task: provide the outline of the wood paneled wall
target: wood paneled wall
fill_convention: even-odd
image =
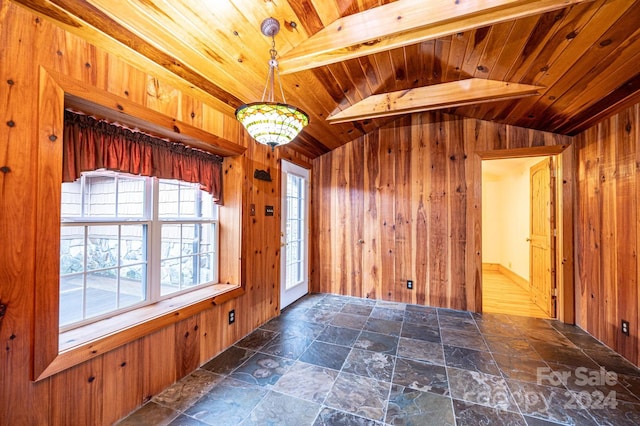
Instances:
[[[250,140],[235,120],[180,92],[152,76],[68,33],[5,0],[0,0],[0,170],[0,303],[7,308],[0,320],[0,424],[96,425],[113,423],[176,380],[182,377],[278,313],[279,217],[247,216],[247,204],[255,204],[258,212],[264,211],[264,205],[279,206],[280,193],[278,160],[269,149]],[[31,376],[35,348],[33,330],[43,325],[34,322],[36,282],[34,273],[36,240],[50,241],[54,250],[59,230],[39,228],[36,214],[38,178],[34,172],[42,136],[38,134],[39,70],[40,66],[66,75],[245,146],[247,150],[243,156],[224,159],[224,205],[221,209],[221,280],[241,280],[247,291],[244,295],[190,317],[48,378],[33,383]],[[270,170],[274,182],[253,180],[254,169]],[[282,155],[304,163],[308,159],[292,152],[280,151]],[[227,326],[227,312],[236,309],[236,323]]]
[[[553,148],[558,152],[571,143],[571,138],[542,132],[438,113],[421,113],[395,122],[313,160],[312,217],[313,234],[311,283],[314,291],[477,311],[481,310],[481,159],[535,154]],[[408,290],[405,282],[410,279],[414,281],[414,290]]]
[[[640,364],[640,331],[638,278],[639,267],[638,250],[640,246],[640,219],[638,208],[640,197],[640,176],[638,169],[640,162],[640,103],[600,123],[576,137],[576,145],[578,161],[577,178],[578,212],[577,231],[577,324],[636,364]],[[622,335],[620,323],[623,319],[630,322],[630,336]]]

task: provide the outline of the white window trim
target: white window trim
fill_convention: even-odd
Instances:
[[[219,228],[218,213],[215,209],[213,217],[204,219],[172,217],[160,219],[158,206],[160,184],[161,179],[154,177],[144,177],[145,189],[144,210],[142,218],[98,218],[61,216],[61,226],[89,226],[97,224],[120,225],[129,225],[134,224],[147,225],[147,239],[146,243],[147,257],[147,264],[145,289],[146,299],[138,303],[58,327],[61,334],[70,334],[73,330],[89,327],[95,323],[117,317],[124,314],[157,304],[162,301],[176,299],[202,289],[211,289],[216,295],[237,287],[238,286],[223,286],[218,284],[219,274]],[[212,237],[212,248],[215,260],[212,270],[212,277],[210,281],[161,296],[161,252],[162,224],[181,224],[213,224],[214,230]],[[90,174],[107,176],[111,175],[136,176],[125,173],[100,170]],[[81,191],[82,205],[85,205],[85,192],[83,183]],[[117,206],[119,192],[115,191],[115,202]],[[87,237],[85,231],[85,248]],[[83,295],[83,306],[85,301]],[[87,270],[81,273],[86,274]],[[86,249],[84,255],[86,257]]]

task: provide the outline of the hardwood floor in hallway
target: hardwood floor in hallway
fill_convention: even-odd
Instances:
[[[549,318],[549,316],[540,308],[532,302],[527,291],[508,277],[497,270],[483,269],[483,312],[488,313],[497,313],[540,318]]]

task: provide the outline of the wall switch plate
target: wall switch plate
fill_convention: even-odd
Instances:
[[[630,325],[629,321],[623,320],[621,322],[621,329],[622,333],[628,336],[630,336],[630,328],[629,330]]]
[[[407,280],[407,289],[413,289],[413,281],[411,280]]]
[[[235,310],[230,310],[228,316],[228,320],[229,324],[233,324],[235,321]]]

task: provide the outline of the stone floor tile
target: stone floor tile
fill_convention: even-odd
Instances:
[[[380,381],[391,382],[395,361],[394,356],[378,352],[373,352],[354,348],[352,349],[343,366],[342,371],[354,374],[373,378]]]
[[[518,412],[512,412],[489,407],[457,400],[453,400],[453,404],[454,408],[457,426],[499,425],[502,426],[527,426],[524,417]]]
[[[288,359],[261,353],[256,353],[241,366],[234,371],[230,376],[236,380],[240,380],[253,385],[264,386],[274,385],[295,361]]]
[[[320,405],[312,402],[276,392],[270,392],[256,407],[250,414],[241,424],[242,426],[275,425],[310,425],[315,419],[320,409]],[[225,413],[220,413],[222,417]]]
[[[326,397],[332,388],[339,372],[333,369],[313,365],[298,361],[281,377],[273,388],[275,391],[317,403],[323,403]]]
[[[486,374],[480,372],[447,367],[447,372],[451,395],[455,399],[478,404],[507,411],[518,412],[518,407],[512,397],[506,382],[502,377]]]
[[[442,344],[420,340],[405,338],[400,338],[398,345],[397,356],[410,359],[427,362],[433,364],[440,365],[444,365],[444,353]]]
[[[364,349],[366,350],[385,353],[395,355],[397,350],[398,341],[398,337],[377,333],[367,331],[363,331],[354,344],[354,348]]]
[[[399,336],[402,326],[402,322],[398,321],[394,321],[374,318],[369,318],[365,324],[363,330],[370,331],[395,336]]]
[[[275,337],[279,333],[271,331],[262,329],[257,329],[251,333],[241,340],[235,344],[235,346],[255,351],[259,350]]]
[[[304,362],[336,370],[340,370],[350,351],[350,348],[323,342],[315,341],[309,346],[299,359]]]
[[[384,421],[385,412],[390,388],[390,383],[378,381],[370,378],[342,372],[338,377],[332,389],[325,402],[327,406],[376,421]]]
[[[119,426],[157,426],[170,424],[175,418],[179,416],[179,412],[167,407],[157,404],[154,402],[149,402],[124,419],[123,419],[116,424]]]
[[[173,409],[177,411],[184,411],[204,395],[218,383],[224,379],[224,376],[219,375],[203,369],[199,369],[170,386],[151,400],[156,403]]]
[[[385,423],[395,425],[432,425],[455,426],[454,414],[452,408],[452,402],[449,397],[421,391],[399,385],[392,385],[390,396],[387,408]]]
[[[253,385],[237,380],[231,378],[227,378],[215,387],[202,398],[187,410],[183,413],[195,419],[208,424],[217,426],[236,425],[240,423],[248,417],[251,412],[268,393],[268,389],[260,386]]]
[[[487,352],[474,350],[470,349],[444,345],[445,362],[448,367],[455,367],[468,370],[481,372],[493,375],[500,375],[500,371],[497,366],[491,353]]]
[[[338,327],[329,325],[323,330],[317,338],[318,341],[340,345],[350,347],[354,344],[361,332],[362,331],[354,329],[343,327]]]
[[[240,348],[236,346],[232,346],[220,354],[203,365],[202,368],[211,372],[223,375],[227,375],[241,365],[256,352],[244,348]]]
[[[449,395],[449,386],[445,367],[407,359],[397,358],[392,383],[401,385],[422,391],[430,392],[443,395]]]
[[[319,414],[312,426],[381,426],[382,423],[341,411],[336,410],[328,407],[324,407]]]

